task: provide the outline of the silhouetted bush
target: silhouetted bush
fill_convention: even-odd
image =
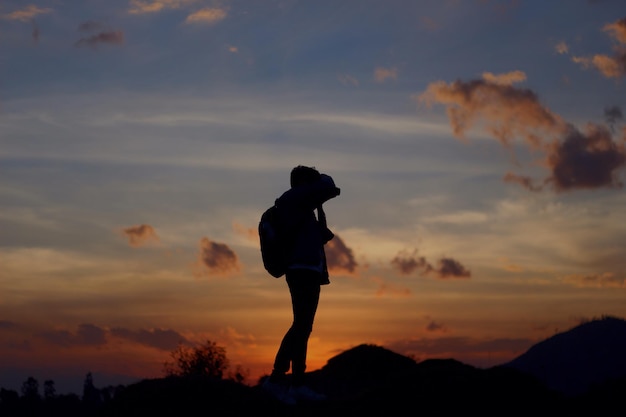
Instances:
[[[223,378],[225,372],[229,366],[229,362],[226,356],[225,348],[219,346],[214,342],[207,340],[205,343],[195,347],[186,346],[181,344],[171,353],[172,361],[164,363],[164,371],[167,376],[191,376],[214,377],[219,379]]]

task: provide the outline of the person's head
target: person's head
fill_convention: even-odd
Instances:
[[[320,173],[314,167],[310,167],[299,165],[292,169],[290,177],[290,182],[292,188],[300,185],[309,184],[319,180],[320,178]]]

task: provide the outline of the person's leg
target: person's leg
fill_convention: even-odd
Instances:
[[[272,372],[270,376],[270,381],[276,383],[284,383],[286,378],[285,374],[289,371],[292,358],[293,332],[293,324],[292,327],[287,331],[282,340],[276,355]]]
[[[292,385],[301,385],[305,374],[308,342],[312,330],[320,294],[320,284],[319,273],[311,270],[297,270],[287,276],[287,281],[289,285],[292,296],[294,320],[290,330],[292,381]]]
[[[292,325],[283,338],[275,359],[274,367],[269,379],[273,382],[283,382],[286,374],[289,370],[291,364],[292,374],[292,383],[300,384],[306,368],[306,359],[308,340],[311,332],[320,294],[319,273],[309,270],[294,270],[288,272],[286,278],[289,288],[292,302],[293,320]]]

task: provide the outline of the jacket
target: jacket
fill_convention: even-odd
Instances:
[[[332,178],[325,174],[321,174],[321,179],[313,183],[296,186],[286,191],[276,200],[276,204],[284,214],[282,218],[284,222],[283,227],[291,232],[291,243],[288,255],[288,269],[300,268],[318,270],[322,275],[322,282],[328,282],[328,273],[324,245],[334,237],[332,231],[327,227],[324,214],[315,216],[315,209],[322,206],[322,204],[340,194],[340,189],[336,187]]]

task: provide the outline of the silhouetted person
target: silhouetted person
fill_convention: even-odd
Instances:
[[[328,229],[322,204],[341,193],[330,176],[318,172],[315,168],[299,165],[292,169],[290,177],[291,188],[281,195],[277,200],[278,207],[284,213],[285,227],[293,234],[288,254],[288,268],[285,275],[292,301],[293,321],[291,326],[284,336],[276,355],[272,373],[262,386],[284,402],[292,404],[299,400],[323,400],[325,396],[314,391],[304,384],[308,341],[311,333],[320,295],[320,286],[330,283],[325,254],[324,245],[334,237],[333,233]],[[291,380],[288,385],[286,375],[291,366]]]

